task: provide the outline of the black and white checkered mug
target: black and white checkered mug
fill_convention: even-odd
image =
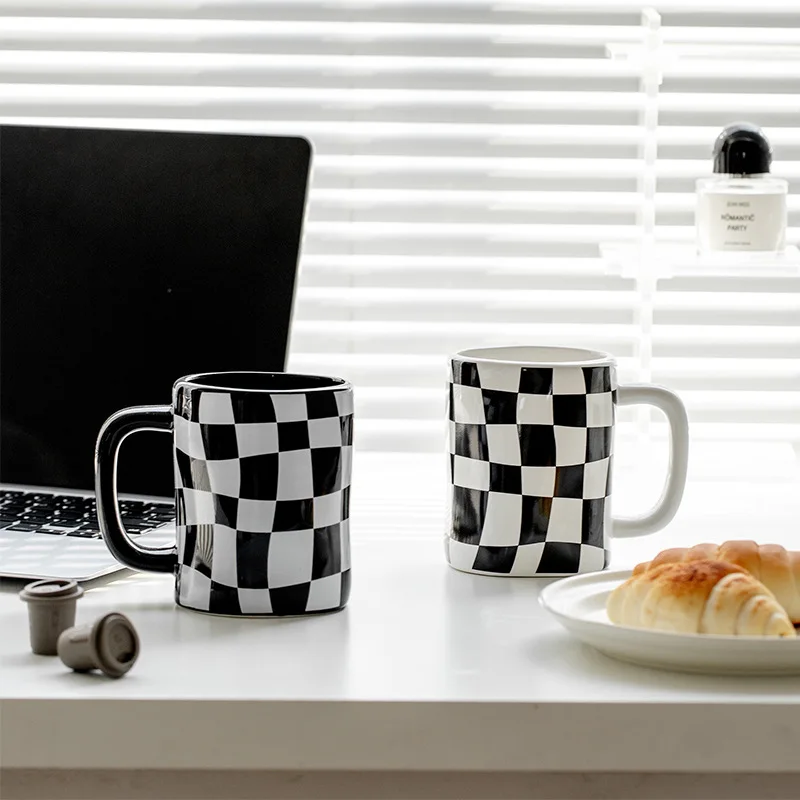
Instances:
[[[192,375],[174,384],[171,406],[127,407],[110,417],[100,431],[96,452],[97,510],[101,531],[113,555],[123,564],[138,570],[176,573],[175,602],[189,609],[227,615],[296,615],[340,609],[348,602],[350,585],[349,502],[352,456],[353,393],[350,384],[338,378],[277,373],[233,372]],[[176,511],[176,546],[167,552],[142,548],[130,539],[120,519],[116,482],[116,465],[119,447],[126,436],[138,430],[164,430],[173,432]]]
[[[448,406],[450,455],[450,517],[445,551],[450,565],[462,571],[499,576],[553,576],[598,571],[608,567],[610,536],[633,536],[655,532],[670,523],[680,505],[686,481],[689,436],[687,415],[682,401],[668,389],[646,384],[617,386],[615,358],[605,353],[574,348],[522,346],[465,350],[451,357]],[[671,431],[670,467],[663,495],[651,512],[634,519],[613,519],[610,512],[611,480],[616,405],[651,404],[665,412]]]

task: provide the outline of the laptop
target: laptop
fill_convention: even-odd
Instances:
[[[0,125],[0,577],[89,579],[120,569],[99,534],[94,503],[94,447],[101,424],[112,412],[130,405],[169,403],[174,380],[189,373],[229,370],[285,370],[310,165],[310,145],[305,139],[294,137]],[[173,473],[170,435],[144,431],[123,443],[119,477],[123,521],[142,546],[164,546],[174,539]]]

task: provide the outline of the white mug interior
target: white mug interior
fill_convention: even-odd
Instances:
[[[522,346],[508,346],[471,348],[456,353],[454,358],[469,361],[487,361],[517,365],[550,367],[555,366],[599,366],[615,364],[615,358],[608,353],[590,349],[561,346]]]

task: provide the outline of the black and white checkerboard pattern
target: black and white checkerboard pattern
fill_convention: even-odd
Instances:
[[[346,605],[350,589],[349,497],[351,477],[353,402],[352,389],[268,394],[179,389],[185,393],[175,401],[175,464],[178,558],[177,603],[192,609],[232,615],[292,615],[333,610]]]
[[[577,366],[529,367],[500,363],[452,360],[449,390],[449,428],[451,491],[449,535],[446,542],[448,562],[459,570],[516,576],[569,574],[601,570],[607,565],[610,510],[610,485],[616,393],[616,378],[614,366]]]

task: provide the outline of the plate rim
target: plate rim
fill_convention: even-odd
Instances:
[[[538,600],[541,607],[556,618],[567,629],[573,622],[600,633],[613,631],[612,636],[627,637],[633,636],[640,639],[648,639],[666,644],[670,639],[676,644],[680,641],[692,642],[693,646],[710,647],[727,644],[737,647],[757,642],[763,647],[791,647],[800,648],[800,630],[795,637],[774,637],[750,635],[706,634],[657,630],[621,625],[609,621],[591,620],[565,613],[554,607],[550,595],[566,591],[563,587],[600,580],[607,581],[624,581],[632,575],[633,569],[605,570],[571,576],[554,582],[546,586],[540,591]]]

